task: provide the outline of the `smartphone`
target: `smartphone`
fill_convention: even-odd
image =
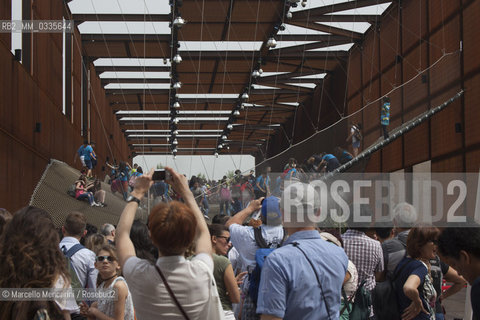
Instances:
[[[257,212],[252,215],[252,218],[258,220],[260,219],[261,215],[261,210],[260,208]],[[266,199],[262,199],[261,203],[263,206],[263,201]]]
[[[154,181],[160,181],[164,180],[169,179],[169,173],[164,169],[156,169],[153,174],[152,179]]]

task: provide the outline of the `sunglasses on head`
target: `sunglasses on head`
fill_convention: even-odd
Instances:
[[[96,259],[97,262],[104,262],[102,261],[107,260],[108,262],[112,262],[116,260],[111,256],[97,256]]]

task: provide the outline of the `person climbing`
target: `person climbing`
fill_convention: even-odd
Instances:
[[[381,122],[383,133],[384,139],[390,138],[387,129],[388,124],[389,126],[390,116],[390,98],[386,96],[383,99],[383,103],[381,111]]]

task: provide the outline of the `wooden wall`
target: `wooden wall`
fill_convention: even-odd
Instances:
[[[86,136],[82,136],[81,125],[81,111],[82,57],[80,47],[80,34],[76,31],[72,38],[72,73],[71,102],[67,103],[67,108],[71,109],[71,116],[67,117],[62,112],[63,105],[62,96],[62,34],[40,34],[36,33],[32,35],[31,70],[26,70],[24,65],[14,60],[10,50],[10,38],[5,36],[0,37],[0,121],[0,149],[3,154],[0,158],[1,177],[0,190],[0,207],[14,211],[28,204],[30,197],[50,158],[61,160],[80,169],[79,160],[74,166],[73,161],[76,151],[86,137],[95,141],[99,164],[95,173],[103,178],[102,166],[106,159],[128,160],[129,152],[125,138],[111,109],[106,100],[105,93],[91,63],[87,67],[90,71],[90,98],[87,107],[90,118],[90,125]],[[41,6],[33,6],[32,15],[34,19],[61,20],[63,13],[63,1],[59,0],[43,1]],[[9,8],[4,5],[0,5],[0,14],[4,20],[6,9],[10,18]],[[37,122],[41,128],[40,132],[34,132]]]

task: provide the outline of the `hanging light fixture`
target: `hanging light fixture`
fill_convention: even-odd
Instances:
[[[259,77],[260,76],[260,72],[258,70],[254,70],[252,73],[252,77],[255,78]]]
[[[286,28],[285,24],[282,23],[279,27],[280,32],[281,31],[284,31]]]
[[[176,153],[173,153],[173,158],[175,161],[176,157]]]
[[[287,20],[288,19],[292,19],[293,16],[291,12],[289,10],[286,15]]]
[[[176,129],[171,133],[176,136],[177,134],[178,136],[178,130]]]
[[[175,147],[172,152],[174,153],[174,156],[177,152],[177,149]]]
[[[178,101],[175,101],[173,105],[174,108],[176,109],[180,108],[181,105],[180,104]]]
[[[178,53],[174,56],[173,61],[178,64],[182,62],[182,58]]]
[[[301,7],[306,7],[307,3],[307,0],[303,0],[301,4],[303,6]]]
[[[217,159],[218,157],[218,152],[215,152],[214,154]]]
[[[221,139],[224,140],[228,139],[227,138],[227,136],[226,135],[222,135]]]
[[[179,122],[178,118],[174,118],[173,121],[174,124],[178,124]]]
[[[244,103],[241,103],[239,106],[240,110],[244,110],[245,106]]]
[[[227,127],[227,129],[232,130],[233,128],[233,124],[228,124]]]
[[[177,83],[176,81],[173,85],[173,89],[180,89],[182,86],[182,84],[179,80]]]
[[[240,111],[239,110],[235,110],[233,113],[234,116],[239,116],[240,115]]]
[[[220,143],[218,146],[218,149],[222,149],[223,147],[222,143],[221,145]]]
[[[258,71],[260,75],[263,74],[263,69],[259,68],[261,69],[258,69]]]
[[[275,48],[277,44],[277,41],[274,39],[276,38],[270,37],[267,42],[266,46],[269,48]]]
[[[178,18],[177,16],[173,22],[173,25],[179,28],[181,28],[185,23],[186,25],[186,21],[180,16],[178,16]]]
[[[172,143],[175,145],[178,145],[178,140],[175,138]]]
[[[244,92],[241,97],[244,101],[248,100],[249,98],[249,96],[247,92]]]

